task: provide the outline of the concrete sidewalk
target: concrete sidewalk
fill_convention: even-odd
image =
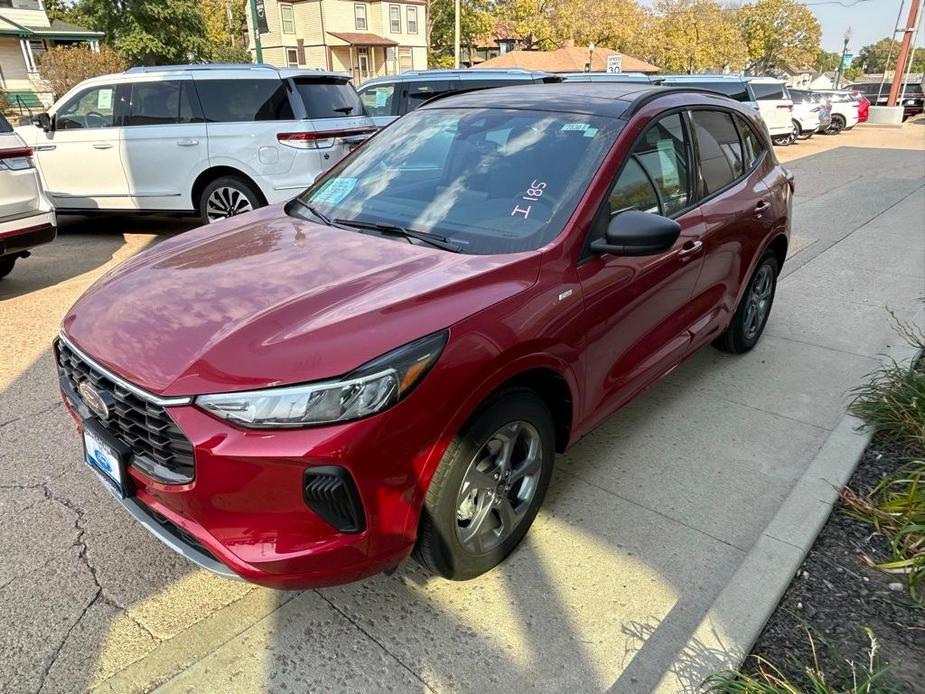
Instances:
[[[843,419],[849,390],[877,365],[880,352],[894,340],[884,306],[909,319],[920,307],[925,284],[925,142],[910,137],[909,126],[877,135],[889,148],[832,147],[833,138],[811,146],[820,152],[788,164],[797,174],[794,241],[766,334],[755,351],[736,358],[707,348],[560,458],[546,504],[523,546],[504,565],[475,581],[456,583],[428,578],[410,561],[393,574],[338,588],[282,594],[217,579],[187,566],[126,520],[80,466],[76,439],[58,408],[39,415],[44,441],[36,445],[32,423],[13,421],[1,431],[0,460],[22,460],[25,449],[61,475],[45,481],[5,462],[0,466],[0,518],[17,518],[0,526],[0,549],[19,552],[29,570],[0,565],[0,652],[11,653],[12,674],[0,670],[0,689],[60,691],[94,687],[99,691],[324,691],[475,692],[493,690],[637,692],[691,690],[728,655],[748,650],[747,637],[701,639],[705,619],[731,584],[742,583],[743,571],[792,562],[802,549],[788,537],[768,537],[766,529]],[[37,521],[47,529],[55,563],[33,561],[13,538]],[[41,363],[3,387],[4,405],[50,386]],[[737,599],[725,616],[747,622],[748,602]],[[785,587],[754,582],[755,596],[767,598]]]

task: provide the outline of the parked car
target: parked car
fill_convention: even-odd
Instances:
[[[774,143],[790,144],[793,137],[793,125],[790,111],[785,108],[778,108],[778,103],[785,105],[789,102],[789,97],[783,98],[786,90],[772,85],[784,85],[778,80],[768,80],[764,81],[732,75],[666,75],[652,80],[665,86],[679,86],[713,91],[750,106],[759,112]],[[756,81],[760,84],[769,83],[772,87],[757,86]],[[781,99],[772,99],[775,94],[779,95]]]
[[[793,102],[793,120],[799,131],[798,139],[807,139],[816,133],[826,132],[831,123],[831,108],[829,102],[820,95],[807,90],[793,89],[788,90]]]
[[[921,113],[925,110],[925,97],[921,83],[908,82],[903,84],[898,104],[903,106],[903,121]],[[891,86],[890,82],[873,82],[871,83],[856,83],[848,85],[847,89],[862,93],[868,99],[870,103],[879,106],[887,105]]]
[[[869,115],[870,100],[863,94],[859,92],[853,92],[852,97],[858,104],[858,122],[861,123],[867,122]]]
[[[774,299],[776,278],[787,256],[793,177],[779,165],[757,111],[711,94],[624,85],[565,83],[451,94],[407,114],[345,158],[295,200],[166,240],[101,278],[66,314],[55,348],[63,397],[82,432],[87,461],[139,522],[173,548],[210,570],[283,589],[347,582],[392,568],[413,551],[428,570],[452,579],[469,579],[494,567],[521,541],[536,516],[552,474],[553,458],[707,343],[734,354],[748,352],[759,340]]]
[[[830,134],[837,134],[845,130],[849,130],[856,126],[859,121],[859,107],[858,102],[854,100],[849,92],[842,90],[818,90],[816,92],[828,100],[831,110],[831,124],[825,133]]]
[[[550,73],[515,68],[511,69],[449,69],[410,71],[397,75],[372,79],[364,83],[358,90],[361,99],[377,127],[385,127],[402,115],[416,109],[430,99],[452,93],[528,83],[537,84],[559,82],[563,78]]]
[[[49,194],[59,213],[94,210],[198,212],[204,224],[293,197],[376,129],[346,75],[310,70],[280,69],[264,65],[188,65],[130,69],[125,72],[86,80],[67,93],[32,125],[17,129],[34,149]]]
[[[33,247],[53,241],[56,236],[56,220],[54,212],[42,189],[41,183],[33,162],[33,152],[14,131],[7,119],[0,113],[0,278],[9,275],[18,259],[28,257]]]

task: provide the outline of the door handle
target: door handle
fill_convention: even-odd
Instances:
[[[40,145],[35,148],[37,152],[38,151],[52,151],[56,149],[56,145]]]
[[[755,208],[755,215],[757,218],[761,218],[764,212],[770,208],[770,204],[766,201],[762,200],[756,204]]]
[[[96,149],[101,150],[110,149],[113,147],[112,143],[94,143],[93,146]]]
[[[199,143],[199,141],[194,139],[182,139],[175,142],[178,146],[185,147],[197,146]]]
[[[679,251],[679,255],[683,261],[683,259],[688,259],[698,254],[702,250],[703,244],[700,240],[686,242]]]

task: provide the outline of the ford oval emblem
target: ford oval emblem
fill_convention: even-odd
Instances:
[[[108,406],[102,396],[92,387],[88,381],[82,381],[78,386],[78,392],[87,407],[102,420],[107,420],[110,414]]]

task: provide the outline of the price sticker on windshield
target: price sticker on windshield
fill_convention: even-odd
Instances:
[[[521,200],[530,204],[522,205],[519,201],[514,207],[511,214],[512,217],[519,215],[525,220],[529,218],[530,211],[532,210],[532,203],[538,202],[542,198],[547,186],[547,182],[534,179],[523,195],[521,196]]]

